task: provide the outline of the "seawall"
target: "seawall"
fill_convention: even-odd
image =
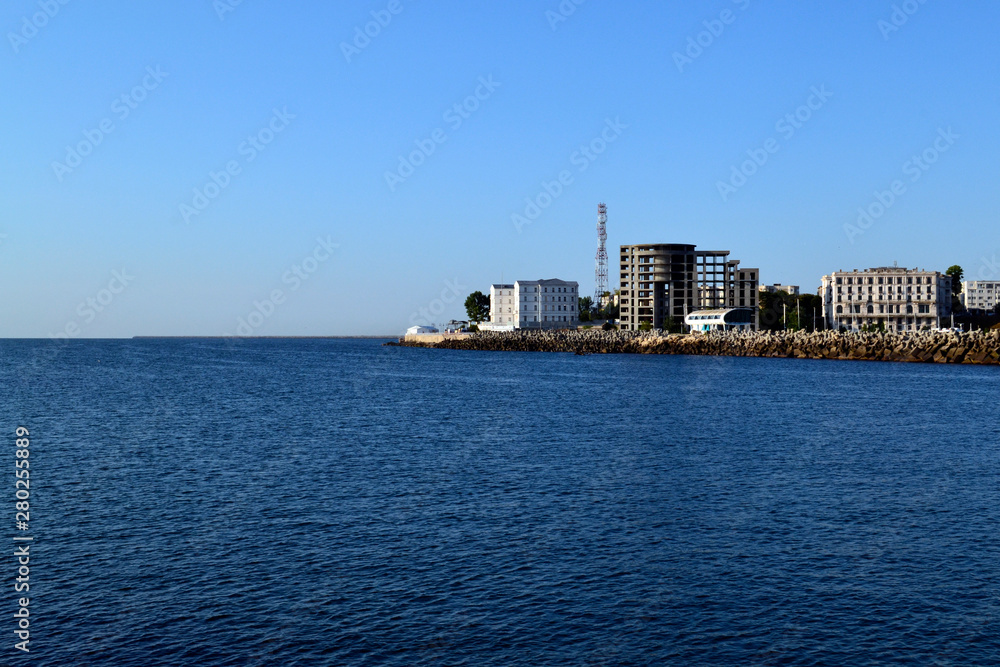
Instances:
[[[462,339],[428,343],[401,341],[395,345],[465,350],[567,352],[582,354],[634,353],[797,358],[1000,365],[1000,331],[960,333],[954,332],[875,333],[803,332],[716,332],[692,335],[623,331],[581,330],[577,331],[539,331],[479,332]]]
[[[426,347],[435,344],[450,340],[464,340],[472,334],[464,333],[427,333],[425,334],[405,334],[404,338],[402,342],[416,346]]]

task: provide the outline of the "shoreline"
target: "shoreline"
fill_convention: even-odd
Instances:
[[[252,336],[237,336],[239,335],[226,336],[192,335],[190,336],[182,335],[176,336],[133,336],[127,339],[133,340],[178,339],[199,339],[215,340],[219,339],[262,340],[307,339],[361,339],[384,340],[399,338],[397,335],[364,335],[342,336],[320,335],[292,335]]]
[[[384,345],[438,349],[494,351],[562,352],[580,354],[661,354],[758,357],[984,365],[1000,365],[1000,331],[978,332],[908,332],[904,333],[823,331],[817,332],[711,332],[707,334],[669,334],[653,331],[648,332],[585,330],[476,332],[464,338],[432,342],[401,339]]]

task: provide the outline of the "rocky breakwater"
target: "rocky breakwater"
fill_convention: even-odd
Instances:
[[[843,333],[831,331],[814,332],[719,332],[685,335],[658,332],[606,331],[592,329],[579,331],[540,331],[478,332],[463,340],[446,340],[436,344],[397,343],[401,345],[465,350],[569,352],[578,354],[611,353],[669,354],[825,359],[979,364],[1000,365],[1000,331],[962,333],[950,332],[870,333],[861,332]]]

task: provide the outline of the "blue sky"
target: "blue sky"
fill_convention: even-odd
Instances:
[[[1000,50],[994,36],[1000,5],[985,0],[962,3],[860,1],[818,3],[721,0],[673,3],[382,0],[344,3],[184,0],[173,3],[8,1],[0,11],[3,144],[0,234],[0,336],[275,335],[398,334],[423,312],[436,322],[462,316],[465,295],[500,280],[560,277],[593,289],[597,202],[607,202],[612,284],[617,245],[650,242],[693,243],[704,249],[728,249],[767,282],[796,283],[811,292],[828,271],[891,264],[942,270],[958,262],[968,273],[999,278],[998,111]],[[859,207],[880,214],[858,226]]]

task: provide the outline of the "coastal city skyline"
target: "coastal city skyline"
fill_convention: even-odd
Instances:
[[[795,284],[811,294],[831,271],[898,265],[940,271],[959,263],[970,280],[1000,278],[993,221],[1000,196],[991,186],[999,140],[991,124],[999,95],[991,75],[998,48],[987,32],[1000,8],[982,1],[961,14],[936,3],[841,3],[835,7],[779,8],[744,0],[620,9],[579,1],[445,7],[398,0],[347,6],[274,7],[222,1],[170,8],[18,1],[0,11],[6,44],[3,82],[18,93],[0,113],[12,131],[3,167],[7,215],[0,227],[0,270],[13,288],[0,317],[0,336],[287,335],[397,334],[436,299],[448,300],[439,320],[462,317],[464,296],[503,279],[559,277],[579,282],[583,295],[593,288],[595,203],[607,202],[611,288],[617,287],[614,255],[620,245],[663,242],[723,249],[760,272],[760,282]]]

